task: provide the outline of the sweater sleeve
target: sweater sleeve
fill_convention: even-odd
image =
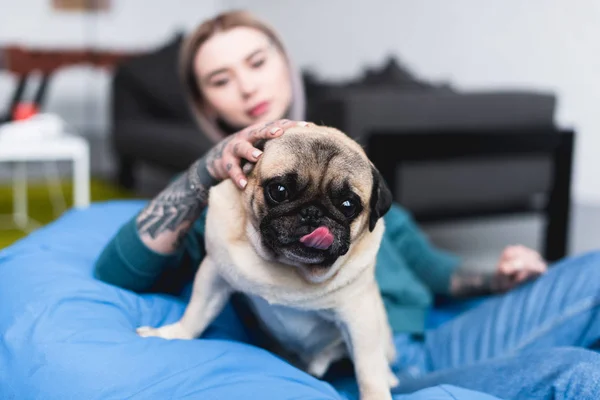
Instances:
[[[455,255],[437,248],[431,243],[424,233],[419,228],[409,214],[394,204],[384,218],[386,225],[385,235],[393,244],[395,250],[399,252],[406,261],[407,265],[420,280],[435,294],[449,294],[451,276],[460,263],[460,258]]]
[[[191,229],[186,236],[180,249],[176,252],[169,254],[162,254],[154,251],[146,246],[139,237],[134,217],[125,224],[109,242],[100,255],[95,264],[94,276],[98,279],[108,283],[134,291],[141,292],[152,290],[157,286],[157,280],[164,277],[166,272],[170,270],[184,269],[184,263],[194,266],[198,266],[204,255],[203,243],[201,241],[201,226],[203,222],[204,213],[195,228]]]

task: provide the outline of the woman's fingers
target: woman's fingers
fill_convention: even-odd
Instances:
[[[243,158],[251,162],[256,162],[262,154],[262,151],[254,147],[248,141],[240,140],[232,144],[231,150],[228,155],[225,161],[227,174],[236,184],[241,189],[245,188],[247,183],[247,179],[241,167],[241,159]]]
[[[309,126],[309,123],[302,121],[294,121],[283,119],[265,124],[256,124],[248,127],[235,135],[230,142],[221,144],[221,153],[212,167],[215,171],[215,175],[231,178],[239,188],[245,188],[247,183],[247,179],[241,167],[241,159],[245,159],[253,163],[258,161],[263,152],[252,145],[260,140],[271,139],[282,135],[286,129],[295,126]]]
[[[239,141],[233,145],[233,156],[237,158],[243,158],[247,160],[252,162],[256,162],[262,153],[262,151],[256,148],[251,144],[247,141]]]
[[[530,256],[525,259],[519,259],[511,261],[504,261],[499,267],[497,279],[498,279],[498,286],[504,291],[509,290],[527,281],[535,279],[546,272],[545,265],[539,261]]]
[[[494,283],[494,287],[501,292],[509,290],[525,282],[538,277],[547,271],[547,265],[539,253],[534,250],[521,245],[514,245],[505,247],[498,263]]]
[[[254,125],[245,129],[243,135],[252,144],[260,140],[276,138],[280,136],[284,133],[285,129],[296,126],[308,126],[309,122],[299,121],[294,121],[283,119],[264,124]]]
[[[247,184],[247,179],[241,168],[239,158],[235,162],[228,164],[228,171],[229,176],[235,183],[240,189],[244,189]]]

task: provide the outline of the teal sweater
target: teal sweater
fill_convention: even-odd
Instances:
[[[455,256],[435,248],[418,228],[409,214],[395,204],[384,217],[386,229],[378,256],[376,267],[376,276],[392,328],[395,332],[420,333],[424,331],[427,312],[433,301],[433,294],[448,294],[451,275],[459,263],[459,259]],[[203,213],[187,235],[181,248],[175,253],[167,255],[157,253],[147,248],[138,236],[134,217],[123,226],[102,252],[96,264],[95,275],[100,280],[138,292],[159,291],[170,291],[175,293],[192,280],[195,272],[205,254],[203,236],[205,220]]]

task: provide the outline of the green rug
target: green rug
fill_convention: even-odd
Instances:
[[[42,224],[46,224],[55,220],[57,216],[54,215],[49,193],[46,184],[42,182],[29,181],[28,184],[28,213],[31,218]],[[135,198],[134,194],[124,190],[109,182],[97,178],[93,178],[90,183],[90,197],[92,202],[120,199],[126,199]],[[12,213],[13,208],[12,201],[12,188],[10,184],[0,185],[0,215],[2,215],[2,224],[6,223],[8,217],[5,217]],[[6,247],[28,234],[16,228],[2,226],[0,230],[0,249]],[[62,184],[62,188],[66,203],[67,208],[72,207],[72,199],[73,193],[72,182],[65,180]]]

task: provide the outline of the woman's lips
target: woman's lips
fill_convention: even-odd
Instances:
[[[254,118],[260,117],[264,114],[269,111],[269,102],[265,101],[258,104],[252,108],[248,111],[247,112],[248,115]]]

